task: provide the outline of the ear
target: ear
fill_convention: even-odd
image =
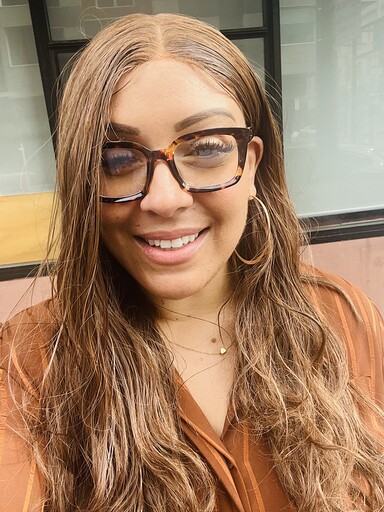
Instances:
[[[262,158],[263,154],[263,142],[261,138],[257,136],[254,136],[249,143],[247,152],[246,167],[248,171],[249,175],[249,196],[256,196],[255,177],[258,166]]]

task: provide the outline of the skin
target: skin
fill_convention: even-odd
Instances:
[[[157,161],[149,192],[142,200],[119,204],[104,204],[102,211],[102,238],[109,250],[122,265],[139,283],[154,302],[169,308],[196,313],[209,310],[216,310],[230,294],[230,283],[228,275],[228,261],[240,238],[245,225],[249,197],[255,195],[254,178],[257,167],[262,155],[262,140],[255,136],[249,144],[244,172],[239,184],[224,190],[201,194],[192,194],[181,189],[164,161]],[[118,136],[123,139],[135,141],[151,149],[166,148],[177,136],[197,130],[220,127],[246,127],[243,114],[236,102],[217,85],[211,78],[187,64],[171,59],[160,59],[145,63],[123,77],[118,84],[113,100],[111,121],[119,127]],[[180,257],[178,251],[152,257],[148,256],[143,238],[171,239],[204,231],[190,246],[185,257]]]

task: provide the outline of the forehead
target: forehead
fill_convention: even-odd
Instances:
[[[225,121],[224,126],[244,126],[244,117],[240,108],[231,96],[211,77],[206,73],[188,64],[172,59],[160,59],[145,63],[123,76],[118,83],[113,98],[111,107],[111,121],[120,124],[125,124],[145,130],[155,130],[159,127],[166,131],[170,126],[176,126],[175,132],[184,130],[182,120],[190,118],[203,111],[212,112],[212,114],[204,118],[204,127],[219,127]]]

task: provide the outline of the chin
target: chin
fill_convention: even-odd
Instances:
[[[180,300],[185,299],[191,297],[197,293],[202,289],[198,288],[189,286],[180,286],[180,285],[175,278],[175,282],[174,286],[169,283],[165,286],[158,286],[142,287],[147,295],[156,299],[171,300]]]

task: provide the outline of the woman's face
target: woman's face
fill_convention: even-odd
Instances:
[[[154,300],[194,297],[199,300],[210,295],[219,299],[228,293],[228,261],[242,234],[246,220],[249,197],[255,194],[254,179],[256,169],[262,155],[262,141],[256,137],[249,143],[243,176],[237,184],[227,189],[205,193],[190,193],[182,189],[171,173],[167,163],[159,159],[154,165],[154,175],[147,195],[140,200],[124,203],[102,205],[102,238],[109,251]],[[138,67],[120,80],[113,99],[111,119],[115,134],[121,139],[136,142],[152,150],[167,148],[178,136],[199,130],[226,127],[246,127],[242,112],[233,99],[209,77],[187,64],[171,59],[151,61]],[[167,247],[186,243],[180,247]]]

